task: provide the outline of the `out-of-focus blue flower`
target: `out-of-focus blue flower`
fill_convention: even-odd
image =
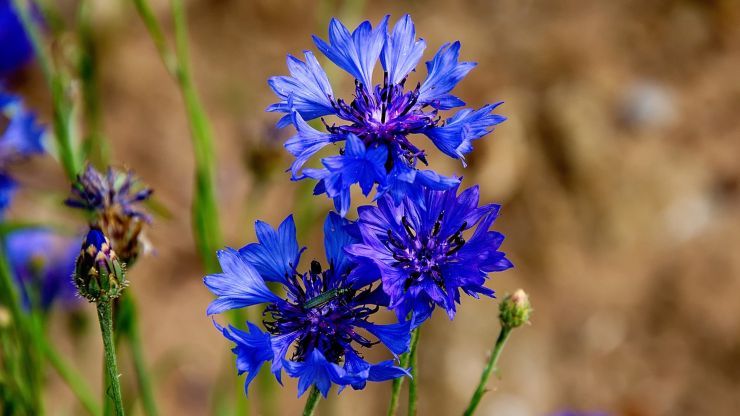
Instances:
[[[346,250],[358,264],[351,276],[382,275],[382,287],[390,299],[390,306],[400,319],[413,312],[414,322],[419,323],[428,318],[436,306],[442,307],[453,318],[460,299],[460,291],[477,298],[479,294],[493,297],[494,291],[484,286],[488,273],[502,271],[513,266],[499,249],[504,237],[501,233],[489,231],[498,214],[500,206],[494,204],[479,206],[479,191],[476,185],[457,195],[457,187],[445,191],[423,190],[419,199],[406,198],[397,207],[389,196],[380,199],[376,206],[360,206],[358,223],[363,242],[350,245]]]
[[[209,315],[247,306],[266,304],[263,323],[266,331],[250,322],[246,332],[231,326],[224,328],[216,324],[225,337],[237,345],[232,351],[236,354],[239,374],[247,373],[245,391],[264,363],[271,362],[271,370],[280,382],[282,370],[298,380],[298,396],[314,384],[325,397],[332,384],[361,390],[368,381],[383,381],[407,375],[407,371],[394,365],[392,360],[372,364],[364,360],[358,349],[371,347],[375,342],[362,333],[371,335],[396,355],[408,351],[410,339],[410,320],[383,326],[370,322],[369,317],[387,303],[387,298],[380,288],[371,286],[378,276],[350,275],[355,264],[345,255],[344,246],[359,242],[359,235],[355,225],[331,212],[324,225],[326,255],[329,267],[324,268],[314,259],[308,272],[299,273],[297,269],[303,249],[298,247],[294,220],[290,215],[276,230],[264,222],[256,222],[256,232],[260,243],[252,243],[238,250],[228,249],[218,252],[223,273],[205,276],[204,283],[217,297],[207,309]],[[266,282],[279,283],[285,290],[285,299],[269,289]]]
[[[0,0],[0,79],[1,79],[13,72],[26,63],[32,58],[33,54],[32,46],[18,16],[13,8],[11,0]]]
[[[75,261],[79,252],[79,240],[61,235],[47,229],[25,229],[12,232],[6,237],[5,248],[10,265],[19,283],[24,304],[28,307],[39,307],[44,310],[49,310],[53,304],[57,303],[63,306],[72,306],[80,300],[72,280],[72,276],[75,268]]]
[[[315,193],[325,193],[334,200],[336,208],[343,216],[349,208],[349,187],[359,182],[366,196],[376,183],[378,195],[391,194],[397,205],[409,187],[428,186],[440,190],[449,189],[459,183],[458,178],[441,176],[434,172],[417,169],[418,162],[427,165],[426,152],[414,145],[408,136],[416,134],[425,135],[444,153],[465,163],[464,156],[472,150],[472,142],[486,135],[505,118],[492,112],[500,103],[484,106],[478,110],[464,109],[443,121],[439,111],[464,106],[464,102],[450,93],[476,64],[469,62],[459,62],[460,43],[444,44],[427,65],[427,78],[412,88],[406,89],[407,76],[416,68],[426,46],[424,40],[417,39],[413,22],[407,14],[389,31],[387,15],[374,29],[367,20],[351,33],[342,23],[335,19],[330,22],[329,43],[315,36],[314,41],[318,49],[338,66],[355,78],[355,95],[351,103],[335,97],[327,76],[311,51],[305,51],[305,61],[288,55],[287,64],[291,75],[272,77],[268,83],[281,101],[268,107],[267,111],[287,113],[278,122],[279,128],[293,123],[298,133],[286,142],[287,150],[296,157],[291,169],[293,181],[308,177],[319,180]],[[344,141],[348,142],[339,155],[323,159],[324,170],[302,170],[303,165],[315,154],[327,145]],[[387,157],[380,165],[374,160],[357,164],[357,153],[349,149],[357,146],[349,141],[359,137],[367,154],[379,157],[382,151]],[[337,116],[339,123],[324,122],[327,132],[321,132],[308,125],[305,121],[324,116]],[[373,85],[373,71],[379,59],[384,71],[383,84]],[[371,174],[359,167],[368,167]]]
[[[27,110],[19,97],[9,94],[0,89],[0,218],[10,203],[16,187],[16,183],[7,173],[8,166],[14,162],[34,154],[44,153],[44,130],[37,122],[35,114]]]

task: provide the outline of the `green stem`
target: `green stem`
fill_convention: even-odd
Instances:
[[[409,382],[408,412],[407,416],[415,416],[417,412],[418,382],[418,346],[420,334],[420,328],[418,328],[413,331],[411,348],[409,354],[409,365],[411,368],[411,378]]]
[[[193,83],[190,66],[185,10],[182,0],[172,0],[172,6],[175,34],[175,51],[168,47],[164,34],[147,0],[132,0],[153,40],[165,67],[178,84],[185,105],[190,127],[196,167],[195,196],[192,207],[194,231],[198,250],[208,272],[215,272],[219,268],[215,255],[216,250],[220,248],[222,242],[215,191],[215,153],[213,149],[213,136],[211,127]]]
[[[8,363],[12,379],[7,381],[14,383],[15,390],[19,393],[18,397],[14,397],[14,402],[19,404],[20,408],[25,408],[26,413],[34,413],[40,409],[40,393],[37,385],[33,380],[35,373],[33,365],[35,359],[30,355],[35,349],[26,347],[32,344],[30,325],[26,316],[20,306],[20,297],[5,255],[4,246],[0,250],[0,301],[9,308],[12,321],[10,329],[10,340],[13,344],[11,353],[18,353]]]
[[[305,416],[313,416],[318,405],[321,396],[319,391],[316,386],[312,386],[311,390],[306,402],[302,415]]]
[[[487,391],[486,387],[491,374],[496,367],[498,360],[506,342],[512,330],[513,329],[502,325],[502,327],[492,353],[486,366],[483,371],[477,388],[471,399],[467,408],[464,413],[465,416],[469,416],[473,415],[482,397]]]
[[[387,414],[388,416],[392,416],[396,415],[399,404],[400,394],[401,388],[403,384],[404,378],[400,377],[393,380],[391,398]],[[418,343],[418,338],[419,334],[418,328],[412,332],[410,348],[409,352],[402,354],[400,358],[400,367],[408,369],[412,354],[414,356]]]
[[[79,170],[79,163],[74,149],[72,127],[72,105],[65,89],[65,82],[61,74],[57,71],[51,58],[43,44],[43,38],[39,26],[33,19],[28,0],[13,0],[13,4],[19,15],[23,26],[31,41],[35,55],[51,93],[54,118],[54,131],[60,160],[69,180],[74,181]]]
[[[115,407],[116,416],[123,416],[124,412],[121,394],[121,388],[113,335],[112,301],[100,301],[97,305],[97,311],[103,340],[104,352],[104,363],[110,385],[106,389],[112,400]]]
[[[192,80],[187,33],[187,24],[184,5],[182,0],[172,0],[173,17],[175,33],[176,53],[178,64],[178,79],[188,115],[193,141],[193,148],[196,161],[196,196],[193,207],[193,211],[201,256],[209,272],[216,272],[219,268],[215,255],[221,244],[221,237],[215,191],[216,187],[215,172],[215,152],[213,148],[213,138],[212,129],[196,91]]]

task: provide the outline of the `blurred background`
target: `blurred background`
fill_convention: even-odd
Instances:
[[[291,160],[281,144],[293,131],[273,128],[279,116],[263,112],[275,100],[266,78],[287,73],[284,56],[312,48],[311,33],[325,38],[329,18],[336,15],[352,28],[362,20],[411,13],[419,35],[427,41],[426,62],[445,41],[462,41],[461,59],[479,63],[455,91],[472,107],[503,100],[500,112],[510,119],[477,144],[467,169],[441,156],[432,162],[439,171],[464,175],[465,186],[480,183],[483,200],[504,205],[495,227],[508,236],[503,246],[516,268],[493,275],[489,285],[501,296],[520,287],[529,292],[535,310],[531,325],[515,331],[503,354],[499,378],[493,378],[479,414],[541,415],[562,409],[601,410],[613,415],[732,415],[740,408],[740,181],[740,2],[729,0],[688,0],[587,2],[574,0],[419,0],[358,2],[289,0],[194,0],[187,2],[194,75],[217,138],[219,202],[226,244],[239,247],[254,240],[253,221],[260,218],[274,224],[295,211],[299,225],[299,242],[310,247],[308,254],[321,259],[321,222],[331,203],[324,197],[308,197],[312,184],[290,182],[285,171]],[[194,167],[188,128],[180,97],[131,3],[97,1],[94,10],[94,39],[98,51],[104,129],[116,164],[134,169],[154,189],[158,203],[166,208],[148,232],[155,254],[140,260],[130,279],[140,307],[147,359],[153,368],[162,414],[210,414],[213,391],[235,384],[230,345],[213,327],[204,310],[213,297],[202,284],[203,268],[195,251],[190,222]],[[425,329],[420,346],[420,415],[460,414],[470,397],[498,331],[498,300],[465,298],[454,323],[438,313]],[[79,217],[57,208],[68,187],[59,165],[47,156],[14,167],[14,174],[24,186],[10,213],[10,218],[59,221],[84,229]],[[50,332],[91,381],[100,378],[100,345],[92,306],[83,304],[75,320],[58,313]],[[388,384],[370,384],[363,392],[347,391],[321,404],[321,414],[383,415],[391,389]],[[51,121],[48,94],[38,67],[31,64],[8,82],[47,123]],[[49,414],[77,414],[78,405],[61,380],[52,379],[47,399]],[[289,379],[279,393],[280,414],[296,414],[304,402],[295,398],[295,382]],[[339,96],[349,96],[353,80],[333,68],[329,75]],[[171,34],[171,16],[168,1],[154,1],[156,13]],[[67,335],[71,322],[81,325],[86,315],[89,330],[74,338]],[[60,1],[64,19],[73,19],[76,2]],[[64,60],[64,33],[52,47]]]

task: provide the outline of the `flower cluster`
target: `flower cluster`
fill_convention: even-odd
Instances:
[[[428,165],[426,153],[410,141],[410,136],[420,134],[428,137],[441,152],[465,163],[465,155],[472,150],[472,142],[486,135],[505,118],[492,112],[500,103],[486,105],[476,110],[465,107],[444,120],[439,112],[464,106],[465,102],[450,93],[476,64],[459,61],[460,43],[444,44],[427,64],[427,77],[413,87],[406,88],[409,74],[414,71],[426,47],[425,40],[417,39],[413,22],[407,14],[389,32],[387,15],[374,29],[367,20],[351,33],[340,21],[332,19],[329,30],[329,43],[314,35],[314,43],[325,56],[355,78],[355,94],[350,103],[335,96],[326,74],[311,51],[305,51],[305,62],[288,55],[287,64],[291,75],[272,77],[269,84],[281,101],[268,107],[268,111],[286,113],[278,123],[279,128],[293,123],[297,133],[284,145],[296,158],[290,169],[293,181],[308,178],[319,180],[314,193],[324,193],[334,200],[336,209],[344,216],[350,207],[350,188],[357,182],[366,196],[375,185],[378,195],[390,194],[397,204],[407,195],[423,187],[445,191],[459,184],[459,179],[440,175],[434,171],[419,169],[419,163]],[[330,144],[345,142],[339,154],[322,159],[322,169],[303,169],[304,164],[320,150]],[[382,84],[373,84],[373,71],[379,59],[384,71]],[[305,121],[321,117],[327,132],[314,129]],[[325,121],[324,116],[335,116],[339,123]]]
[[[428,161],[425,152],[412,143],[409,136],[422,133],[444,153],[461,161],[472,149],[472,142],[486,135],[505,118],[492,113],[497,104],[461,110],[444,121],[439,113],[465,104],[450,91],[476,65],[458,61],[460,43],[444,45],[427,64],[427,79],[406,90],[407,79],[423,54],[425,42],[416,38],[413,21],[406,15],[388,33],[386,16],[375,29],[366,21],[351,33],[336,19],[331,22],[328,43],[314,36],[315,45],[328,58],[355,78],[355,98],[350,102],[335,98],[325,73],[312,53],[305,52],[305,62],[289,55],[288,64],[291,75],[271,78],[270,85],[281,101],[267,110],[285,113],[277,126],[293,125],[298,132],[285,145],[296,158],[291,168],[293,180],[312,178],[318,180],[314,193],[333,197],[337,213],[329,213],[324,227],[327,268],[315,260],[306,268],[300,268],[301,253],[291,215],[276,230],[261,221],[256,224],[258,243],[219,252],[222,273],[205,276],[204,283],[217,297],[207,309],[208,316],[236,308],[264,305],[262,326],[248,321],[248,331],[214,324],[235,346],[239,374],[247,372],[247,386],[266,362],[279,381],[283,371],[298,379],[298,395],[313,385],[325,396],[332,385],[360,389],[369,381],[382,381],[411,374],[392,360],[374,364],[363,359],[362,350],[380,342],[396,356],[409,350],[411,333],[439,307],[453,320],[462,293],[474,297],[495,295],[485,284],[489,274],[513,267],[500,248],[505,236],[491,229],[501,206],[480,203],[477,185],[459,192],[460,179],[417,168]],[[350,188],[357,183],[365,195],[376,189],[376,205],[358,207],[358,220],[345,219],[350,207]],[[322,169],[302,168],[308,160],[327,145],[343,142],[339,154],[322,158]],[[397,323],[382,325],[371,321],[380,309],[394,311]],[[384,70],[382,84],[373,86],[372,73],[378,58]],[[327,132],[320,132],[306,122],[321,116]],[[341,122],[329,124],[324,116],[335,116]]]
[[[11,163],[35,154],[41,154],[45,152],[44,145],[45,131],[37,122],[35,114],[27,109],[19,97],[5,92],[0,88],[0,216],[10,204],[17,184],[8,173],[8,168]]]

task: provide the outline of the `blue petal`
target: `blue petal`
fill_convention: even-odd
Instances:
[[[285,148],[297,158],[291,166],[292,179],[295,180],[306,178],[300,172],[301,167],[317,152],[327,145],[339,141],[344,140],[344,137],[332,134],[321,132],[313,128],[307,123],[304,120],[298,112],[293,112],[293,122],[298,132],[285,143]]]
[[[346,374],[344,382],[352,386],[356,390],[364,389],[369,376],[369,370],[371,365],[352,351],[348,351],[345,355],[345,360],[343,368]]]
[[[324,397],[327,397],[328,392],[333,382],[340,385],[344,383],[345,372],[338,364],[328,362],[324,356],[316,347],[307,358],[302,362],[297,362],[285,360],[283,364],[288,374],[292,377],[299,379],[298,386],[298,396],[300,397],[307,389],[313,385],[319,390]]]
[[[396,204],[400,204],[403,198],[407,197],[415,201],[423,201],[422,192],[424,188],[436,190],[447,190],[459,185],[460,179],[453,177],[447,177],[430,170],[419,170],[409,167],[401,162],[396,162],[391,172],[387,177],[385,186],[380,187],[378,191],[378,197],[388,194]]]
[[[208,315],[220,313],[227,310],[280,300],[280,298],[268,289],[264,281],[253,267],[244,260],[236,250],[230,248],[218,252],[219,262],[222,268],[222,273],[209,275],[204,278],[204,283],[218,298],[211,303],[206,311]]]
[[[451,118],[442,126],[429,129],[424,132],[442,152],[452,157],[461,159],[465,165],[464,155],[472,151],[472,141],[478,139],[491,132],[494,126],[501,123],[507,119],[505,117],[490,113],[502,103],[500,102],[495,104],[487,105],[478,110],[465,109],[460,111]]]
[[[448,109],[464,105],[464,102],[448,93],[466,76],[468,72],[474,68],[477,64],[470,62],[458,62],[460,42],[454,42],[452,45],[446,44],[441,47],[432,60],[427,62],[428,76],[422,84],[420,90],[418,102],[424,104],[428,104],[439,109]]]
[[[409,15],[407,14],[397,22],[391,34],[387,37],[383,51],[380,57],[383,68],[388,72],[389,84],[397,84],[407,76],[416,66],[424,51],[426,44],[423,38],[417,41],[416,37],[414,24]]]
[[[303,62],[292,56],[288,56],[287,63],[291,76],[277,76],[269,79],[269,85],[281,101],[268,107],[267,112],[280,112],[289,113],[277,123],[280,128],[287,126],[292,120],[290,114],[294,110],[299,112],[305,120],[310,120],[321,116],[336,113],[331,101],[333,94],[331,86],[325,73],[311,51],[304,51],[306,61]]]
[[[257,270],[265,281],[285,282],[285,278],[294,274],[295,268],[299,263],[301,252],[297,243],[295,222],[291,214],[280,225],[276,231],[270,225],[262,221],[256,221],[255,230],[259,243],[251,243],[239,250],[240,254]]]
[[[372,147],[367,150],[361,139],[350,133],[347,138],[347,143],[344,154],[328,157],[321,160],[326,169],[305,169],[304,174],[309,177],[320,181],[316,188],[314,193],[323,191],[334,200],[336,208],[340,215],[345,216],[349,208],[350,202],[350,190],[353,184],[358,183],[366,196],[377,182],[381,186],[385,184],[385,163],[387,159],[387,148],[382,145]]]
[[[393,324],[385,325],[378,325],[366,322],[357,325],[364,328],[376,337],[395,354],[401,354],[406,352],[409,350],[411,325],[412,321],[404,321]]]
[[[315,35],[313,39],[318,49],[338,66],[346,71],[365,85],[368,91],[372,85],[372,73],[376,62],[382,50],[387,32],[387,25],[388,17],[387,15],[373,31],[370,22],[366,21],[359,25],[351,35],[348,30],[338,19],[331,19],[329,31],[330,45]]]
[[[4,217],[5,212],[11,203],[17,189],[17,185],[15,181],[9,176],[1,172],[0,173],[0,220]]]
[[[9,94],[4,94],[0,89],[0,117],[6,118],[9,122],[0,133],[0,162],[4,167],[7,163],[16,159],[31,155],[45,153],[44,145],[45,131],[43,127],[37,122],[35,114],[27,110],[19,98]]]
[[[271,367],[271,371],[282,385],[281,372],[284,366],[285,359],[284,359],[289,349],[301,334],[297,331],[271,337],[271,347],[273,352],[273,356],[277,358],[273,360]]]
[[[0,77],[3,78],[18,69],[33,57],[33,49],[29,38],[26,34],[21,22],[14,9],[10,0],[2,0],[0,4]]]
[[[245,382],[245,394],[248,394],[248,387],[251,382],[257,375],[263,364],[274,359],[270,341],[270,335],[264,332],[258,327],[250,322],[246,322],[249,328],[249,332],[242,331],[230,325],[226,328],[222,327],[214,320],[213,322],[217,329],[229,340],[236,344],[232,351],[236,356],[237,369],[239,376],[247,371],[247,376]]]
[[[380,382],[394,379],[405,376],[411,377],[410,372],[406,369],[393,365],[393,361],[387,360],[370,366],[369,370],[368,381]]]
[[[345,252],[345,247],[360,241],[356,236],[351,235],[348,228],[356,225],[333,212],[329,212],[324,224],[324,241],[327,259],[331,267],[338,276],[345,274],[353,264]]]

